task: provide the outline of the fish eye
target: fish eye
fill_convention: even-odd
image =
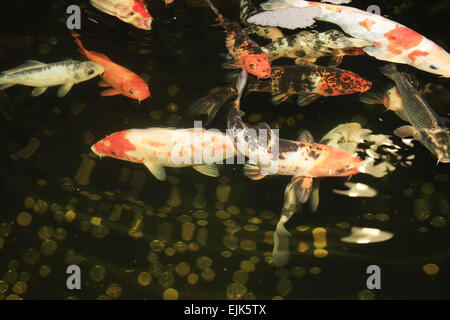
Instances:
[[[110,154],[115,156],[118,154],[116,152],[112,151],[110,151]]]
[[[132,11],[130,11],[127,16],[129,16],[129,17],[134,15],[136,13]]]
[[[130,89],[129,92],[130,94],[134,94],[134,90]]]
[[[438,67],[432,64],[432,65],[429,66],[431,69],[436,70],[438,69]]]
[[[255,64],[251,64],[248,66],[252,69],[255,69]]]
[[[88,72],[88,75],[93,75],[94,74],[94,70],[92,69],[91,68]]]

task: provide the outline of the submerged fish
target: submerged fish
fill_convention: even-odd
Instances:
[[[104,67],[104,72],[101,77],[104,80],[99,82],[99,87],[112,87],[101,92],[101,96],[112,96],[121,94],[130,98],[138,100],[139,102],[151,96],[147,85],[143,79],[133,72],[120,65],[116,64],[103,54],[92,51],[89,51],[85,49],[80,39],[78,34],[72,33],[76,43],[79,47],[81,52],[90,60]]]
[[[274,244],[272,254],[275,264],[280,267],[286,265],[290,257],[289,246],[291,233],[286,229],[285,225],[303,203],[309,202],[310,209],[313,213],[317,210],[319,203],[319,193],[320,179],[316,179],[304,177],[302,185],[302,197],[299,199],[296,194],[296,191],[292,182],[287,185],[284,195],[284,202],[280,218],[276,226],[274,234]],[[351,154],[355,154],[359,151],[364,151],[357,146],[363,142],[368,142],[372,143],[371,150],[375,150],[382,145],[393,145],[392,141],[386,136],[382,135],[372,135],[371,130],[363,129],[359,123],[346,123],[337,126],[327,133],[319,142],[345,151]],[[381,177],[396,168],[385,161],[374,165],[369,158],[361,165],[360,170],[376,177]],[[308,131],[304,131],[301,135],[301,140],[309,142],[313,142],[313,137]],[[367,191],[364,187],[363,190],[354,192],[353,196],[374,196],[373,192],[368,195]],[[351,184],[347,181],[346,184],[354,185],[358,186],[363,184]]]
[[[296,0],[270,0],[260,5],[265,10],[276,10],[284,9],[289,10],[297,10],[298,21],[302,20],[302,9],[314,9],[312,19],[329,22],[339,25],[346,33],[356,38],[368,41],[373,45],[361,49],[367,54],[381,60],[412,65],[418,69],[450,78],[450,54],[435,43],[409,28],[382,16],[347,6],[334,5],[310,1]],[[250,17],[249,22],[267,25],[288,26],[292,27],[290,19],[282,19],[283,15],[278,11],[279,20],[267,17],[267,11]],[[272,13],[277,15],[276,11]]]
[[[26,62],[12,69],[4,71],[0,73],[0,90],[19,84],[22,85],[35,87],[32,92],[32,96],[38,96],[44,93],[48,87],[55,86],[61,86],[58,90],[57,97],[63,97],[69,92],[73,85],[91,79],[104,72],[103,66],[93,62],[84,62],[72,60],[66,60],[59,62],[47,64],[34,60],[27,60]]]
[[[240,100],[246,81],[247,72],[243,70],[238,78],[237,84],[238,96],[235,102],[230,108],[227,121],[228,133],[235,140],[237,151],[249,158],[249,162],[244,166],[244,174],[254,180],[261,179],[268,175],[288,175],[293,176],[292,181],[298,197],[302,199],[302,184],[304,177],[349,176],[359,173],[360,159],[344,151],[326,145],[303,142],[301,138],[297,141],[282,139],[265,123],[261,123],[253,128],[248,127],[241,119]]]
[[[147,10],[144,0],[90,0],[91,5],[97,9],[103,12],[116,17],[123,21],[136,27],[142,29],[146,30],[150,30],[153,18],[152,18]]]
[[[299,65],[295,66],[273,66],[270,79],[258,79],[254,77],[249,77],[247,88],[249,92],[266,92],[272,94],[272,104],[279,104],[292,96],[297,95],[297,103],[301,106],[305,106],[322,96],[335,96],[368,91],[371,87],[372,83],[352,72],[334,67],[323,67],[315,65]],[[237,90],[232,84],[220,91],[202,98],[193,103],[189,108],[189,112],[193,114],[208,114],[208,119],[206,125],[213,119],[215,115],[222,105],[231,100],[237,96]]]
[[[271,71],[270,62],[266,54],[261,49],[259,45],[248,37],[238,24],[230,21],[222,16],[216,7],[209,0],[205,0],[209,5],[212,10],[217,16],[220,22],[220,25],[224,28],[226,36],[226,46],[230,54],[234,60],[234,65],[238,66],[259,78],[265,78],[270,77]]]
[[[380,68],[380,71],[386,76],[394,81],[402,102],[402,108],[407,120],[412,126],[402,126],[393,132],[400,137],[414,137],[414,139],[421,142],[430,152],[436,156],[439,162],[450,163],[450,131],[445,125],[446,119],[441,118],[431,107],[409,81],[397,69],[395,65],[391,64]]]
[[[122,160],[138,163],[143,163],[158,180],[165,180],[166,176],[164,167],[175,167],[175,168],[192,166],[196,170],[201,173],[210,176],[216,177],[220,174],[215,164],[227,158],[235,156],[235,150],[233,140],[227,135],[215,130],[207,130],[200,128],[183,129],[161,128],[150,128],[146,129],[133,129],[121,131],[112,134],[99,141],[90,148],[97,155],[101,157],[110,157]]]

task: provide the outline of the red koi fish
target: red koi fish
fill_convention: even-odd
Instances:
[[[224,28],[226,35],[226,45],[229,52],[237,65],[241,68],[246,70],[251,74],[259,78],[268,78],[271,74],[270,62],[266,53],[264,53],[259,45],[248,37],[238,24],[230,21],[222,16],[222,15],[214,5],[208,0],[206,1],[217,16],[220,22],[220,25]]]
[[[103,96],[112,96],[121,94],[130,98],[138,100],[139,102],[151,96],[147,85],[143,79],[133,72],[111,61],[106,55],[92,51],[89,51],[84,48],[78,34],[72,32],[72,36],[75,38],[75,42],[79,47],[81,52],[90,60],[104,67],[105,71],[101,76],[103,80],[99,82],[99,87],[112,87],[99,93]]]
[[[235,149],[233,141],[229,136],[215,130],[206,130],[202,128],[179,129],[165,128],[159,128],[131,129],[117,132],[110,135],[99,141],[90,148],[96,154],[101,157],[105,156],[127,161],[144,164],[155,177],[159,180],[165,180],[166,176],[164,167],[173,167],[177,168],[191,166],[196,170],[201,173],[208,176],[217,177],[219,173],[215,163],[221,163],[224,159],[235,156]]]

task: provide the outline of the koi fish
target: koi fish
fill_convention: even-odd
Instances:
[[[101,77],[103,81],[100,81],[98,85],[101,87],[112,87],[101,92],[100,95],[105,96],[112,96],[121,94],[130,98],[138,100],[139,102],[151,96],[147,85],[143,79],[133,72],[111,61],[106,55],[92,51],[89,51],[85,49],[77,33],[72,33],[76,43],[79,47],[81,52],[90,60],[103,66],[105,70]]]
[[[265,10],[273,10],[286,9],[286,15],[288,10],[295,10],[299,21],[303,22],[302,17],[302,9],[314,9],[311,25],[316,20],[325,21],[339,25],[344,32],[356,38],[365,40],[373,44],[362,49],[367,54],[381,60],[410,65],[418,69],[445,77],[450,77],[450,54],[435,43],[413,30],[401,24],[376,14],[346,6],[328,4],[310,1],[296,0],[270,0],[260,5]],[[263,12],[249,18],[249,22],[267,25],[272,25],[292,27],[292,19],[282,19],[283,15],[278,13],[277,19],[262,16],[268,12]],[[274,16],[278,11],[272,11]]]
[[[274,244],[272,253],[272,257],[276,266],[280,267],[286,265],[290,257],[289,248],[291,233],[286,229],[285,225],[300,207],[303,203],[309,202],[311,212],[315,212],[319,204],[319,193],[320,179],[316,179],[304,177],[302,182],[303,190],[301,199],[296,196],[296,191],[292,182],[287,185],[284,195],[284,202],[280,218],[276,226],[274,234]],[[386,135],[372,135],[370,130],[361,128],[360,123],[346,123],[337,126],[326,134],[318,143],[338,148],[351,154],[355,154],[359,151],[365,151],[357,147],[362,141],[373,143],[370,150],[374,150],[383,145],[394,146],[393,142]],[[394,170],[394,167],[385,161],[375,165],[368,159],[362,167],[365,169],[360,172],[365,172],[377,177],[381,177]],[[311,143],[315,142],[312,136],[307,130],[303,130],[298,140]],[[359,196],[368,196],[360,192]]]
[[[147,10],[144,0],[90,0],[91,5],[100,11],[118,18],[121,20],[138,28],[146,30],[150,30],[153,18],[152,18]]]
[[[235,155],[235,150],[233,141],[228,135],[221,133],[216,130],[207,130],[200,128],[183,129],[161,128],[149,128],[147,129],[133,129],[116,132],[95,143],[91,148],[94,153],[100,157],[109,157],[132,162],[144,164],[148,169],[157,179],[162,181],[166,179],[165,167],[171,167],[176,168],[192,166],[196,170],[205,175],[215,177],[219,176],[219,171],[215,164],[227,158]]]
[[[442,118],[437,114],[408,80],[397,69],[395,65],[391,64],[380,68],[380,72],[395,82],[397,90],[401,98],[402,104],[402,108],[406,116],[407,120],[411,125],[398,128],[393,133],[402,138],[409,137],[413,137],[428,149],[431,153],[437,157],[438,162],[450,163],[450,130],[444,125],[448,120]]]
[[[93,62],[84,62],[72,60],[66,60],[59,62],[46,64],[42,62],[34,60],[27,60],[26,62],[12,69],[4,71],[0,73],[0,90],[19,84],[22,85],[35,87],[32,92],[32,96],[38,96],[44,93],[48,87],[55,86],[60,86],[57,93],[58,97],[64,97],[71,89],[73,85],[91,79],[104,72],[103,66]]]
[[[270,77],[271,71],[269,59],[258,44],[249,38],[237,23],[229,21],[229,20],[223,17],[216,7],[212,4],[210,0],[205,0],[209,5],[212,10],[217,16],[222,27],[224,28],[226,36],[226,46],[229,52],[235,61],[234,65],[246,70],[259,78],[266,78]]]
[[[273,66],[270,79],[258,79],[254,77],[249,77],[247,87],[249,92],[267,92],[272,94],[272,103],[276,105],[287,100],[292,96],[297,95],[297,104],[300,106],[305,106],[322,96],[333,96],[351,94],[358,92],[365,92],[371,88],[372,83],[352,72],[334,67],[323,67],[315,65],[297,65],[295,66]],[[237,96],[237,91],[233,85],[229,85],[219,92],[209,95],[198,100],[190,106],[189,111],[192,114],[208,114],[208,119],[206,125],[212,120],[222,105]]]
[[[359,158],[339,149],[325,145],[305,142],[300,139],[296,141],[279,138],[275,132],[265,123],[261,123],[250,129],[243,121],[241,117],[240,100],[246,82],[247,72],[243,70],[237,80],[236,86],[238,91],[238,96],[228,114],[227,125],[228,129],[227,133],[232,136],[236,144],[237,151],[249,158],[249,162],[244,166],[244,174],[255,181],[272,174],[293,176],[292,182],[299,200],[304,201],[304,177],[336,177],[349,176],[359,173],[361,162]]]

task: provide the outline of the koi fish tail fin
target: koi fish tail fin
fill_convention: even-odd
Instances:
[[[236,95],[236,91],[231,85],[218,92],[209,95],[199,99],[190,105],[188,111],[190,115],[201,115],[206,114],[208,118],[205,124],[206,127],[214,118],[217,113],[224,104],[232,99]]]
[[[381,92],[367,92],[369,93],[362,94],[359,98],[360,101],[366,104],[383,104],[383,102],[384,94]]]
[[[268,0],[267,2],[263,3],[260,5],[262,9],[267,10],[275,10],[284,9],[292,7],[292,0]],[[295,7],[305,7],[309,6],[307,1],[302,1],[296,0],[295,3]]]
[[[221,25],[223,25],[225,21],[225,19],[221,13],[219,11],[212,3],[210,0],[205,0],[210,7],[212,11],[216,14],[219,20]]]
[[[74,39],[74,41],[78,46],[81,53],[86,55],[87,50],[84,47],[80,39],[80,35],[78,33],[72,32],[71,34]]]
[[[390,79],[394,80],[395,75],[399,74],[395,64],[390,64],[379,68],[379,71],[384,75]]]

